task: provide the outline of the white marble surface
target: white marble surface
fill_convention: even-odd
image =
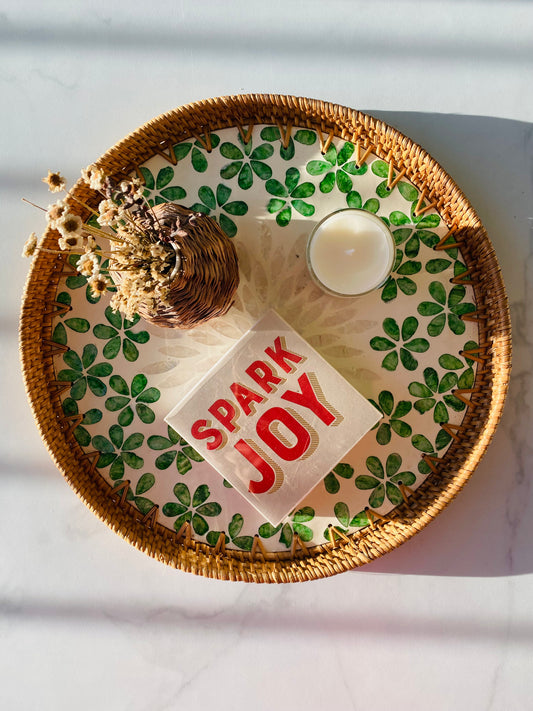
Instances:
[[[532,223],[533,95],[531,91],[533,6],[529,1],[351,2],[169,2],[134,4],[93,0],[82,3],[0,0],[0,80],[2,91],[0,146],[2,280],[6,288],[0,307],[1,459],[0,708],[9,711],[201,709],[376,709],[514,711],[531,709],[533,636],[532,367],[533,236]],[[312,96],[367,110],[408,134],[436,157],[466,192],[489,230],[507,283],[514,326],[514,372],[504,417],[489,452],[459,498],[421,534],[383,559],[357,571],[318,582],[289,586],[251,586],[206,580],[169,569],[131,548],[102,524],[82,505],[59,475],[38,437],[19,375],[17,334],[18,312],[27,266],[18,256],[27,232],[40,229],[41,217],[18,201],[21,195],[48,203],[39,177],[58,167],[70,178],[122,136],[161,112],[199,98],[240,92],[272,92]]]

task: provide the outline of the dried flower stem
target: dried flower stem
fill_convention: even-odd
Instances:
[[[87,209],[94,215],[99,215],[99,212],[94,209],[84,202],[80,200],[73,195],[69,195],[73,200]]]
[[[23,197],[21,200],[34,207],[41,210],[42,211],[47,212],[47,209],[40,206],[30,201]]]
[[[172,237],[186,235],[181,214],[168,221],[159,219],[157,212],[148,200],[138,180],[129,177],[118,183],[116,177],[106,176],[100,168],[90,166],[82,172],[82,179],[97,194],[102,196],[95,208],[71,194],[46,209],[26,200],[30,204],[46,213],[48,226],[62,233],[58,243],[60,251],[38,247],[37,237],[33,232],[24,247],[23,256],[33,256],[38,250],[60,255],[73,254],[78,256],[77,271],[86,277],[92,293],[99,296],[112,286],[111,273],[119,275],[110,306],[131,319],[140,307],[151,312],[157,310],[159,304],[167,305],[174,272],[181,262],[178,248],[171,249]],[[64,180],[59,173],[50,174],[45,180],[53,192],[64,186]],[[94,224],[84,223],[74,209],[74,204],[88,211]],[[106,239],[108,247],[103,251],[96,240],[102,244]]]
[[[106,232],[105,231],[87,224],[84,224],[82,229],[96,236],[102,237],[111,241],[116,242],[122,244],[127,243],[131,245],[134,243],[123,237],[119,238]]]

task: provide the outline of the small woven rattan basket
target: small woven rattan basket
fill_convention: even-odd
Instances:
[[[189,329],[214,318],[225,314],[231,306],[239,281],[238,261],[234,245],[214,220],[202,213],[196,213],[184,207],[171,203],[163,203],[152,208],[160,230],[163,234],[175,217],[191,218],[181,236],[174,236],[171,243],[176,253],[177,267],[171,277],[169,299],[170,305],[158,305],[153,313],[142,304],[138,311],[144,319],[161,327]],[[114,278],[115,283],[121,283],[121,274],[117,272]]]
[[[192,137],[209,147],[209,132],[236,126],[244,137],[253,126],[261,123],[279,126],[283,140],[289,140],[292,127],[303,127],[318,132],[324,153],[335,136],[354,143],[360,156],[371,151],[390,165],[389,182],[394,170],[411,181],[421,193],[421,199],[434,207],[448,226],[454,241],[460,248],[467,270],[462,276],[473,287],[477,308],[479,347],[472,356],[479,366],[463,423],[443,458],[427,457],[433,473],[388,516],[369,516],[370,525],[350,535],[331,536],[331,543],[310,548],[299,547],[297,537],[288,552],[267,552],[257,537],[251,551],[226,549],[223,536],[215,547],[193,539],[190,528],[176,533],[158,522],[152,512],[143,516],[128,503],[120,491],[115,490],[96,472],[94,458],[72,442],[72,424],[62,411],[60,393],[55,380],[54,359],[63,348],[52,340],[53,321],[64,306],[56,301],[57,286],[65,265],[63,258],[42,252],[33,263],[23,300],[20,330],[21,361],[27,392],[42,437],[61,472],[87,506],[111,528],[137,548],[176,568],[210,577],[251,582],[297,582],[325,577],[360,566],[389,552],[423,529],[452,501],[470,477],[490,443],[501,416],[510,376],[511,336],[508,303],[496,256],[485,230],[472,206],[453,180],[428,153],[393,128],[361,112],[324,102],[289,96],[247,95],[212,99],[177,108],[149,122],[109,150],[97,163],[107,174],[118,177],[138,171],[141,164],[156,154],[167,156],[171,146]],[[96,196],[81,182],[74,187],[75,198],[94,206]]]

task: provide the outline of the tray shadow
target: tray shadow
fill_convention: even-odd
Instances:
[[[488,451],[469,482],[454,502],[424,530],[402,546],[382,558],[358,570],[353,574],[374,573],[490,577],[526,574],[533,572],[533,502],[530,473],[533,468],[533,371],[531,365],[533,338],[533,193],[533,124],[497,118],[401,112],[376,112],[369,109],[368,113],[397,128],[426,149],[457,182],[481,217],[498,256],[509,298],[513,328],[513,373],[503,418]]]

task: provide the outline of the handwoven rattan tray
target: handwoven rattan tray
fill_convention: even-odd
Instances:
[[[297,582],[329,576],[364,564],[394,549],[424,527],[457,495],[485,452],[501,416],[510,373],[511,340],[508,304],[496,257],[480,219],[455,183],[425,151],[394,129],[360,112],[319,101],[285,96],[249,95],[207,100],[176,109],[149,122],[108,151],[97,163],[113,176],[137,174],[144,180],[148,199],[172,200],[212,214],[236,244],[241,266],[241,286],[235,307],[212,327],[179,337],[143,323],[122,323],[101,303],[85,302],[84,282],[64,257],[42,251],[32,266],[23,300],[20,333],[22,367],[29,399],[43,440],[65,478],[92,511],[134,546],[172,566],[209,577],[254,582]],[[162,419],[171,400],[192,383],[266,308],[273,307],[367,396],[375,400],[385,416],[382,425],[364,438],[352,458],[340,464],[278,530],[256,520],[186,443],[167,430]],[[364,207],[389,220],[397,243],[397,259],[391,279],[383,289],[348,307],[307,283],[301,244],[318,219],[341,206]],[[74,197],[93,206],[99,197],[80,181],[73,189]],[[50,230],[44,245],[53,248],[58,237]]]

